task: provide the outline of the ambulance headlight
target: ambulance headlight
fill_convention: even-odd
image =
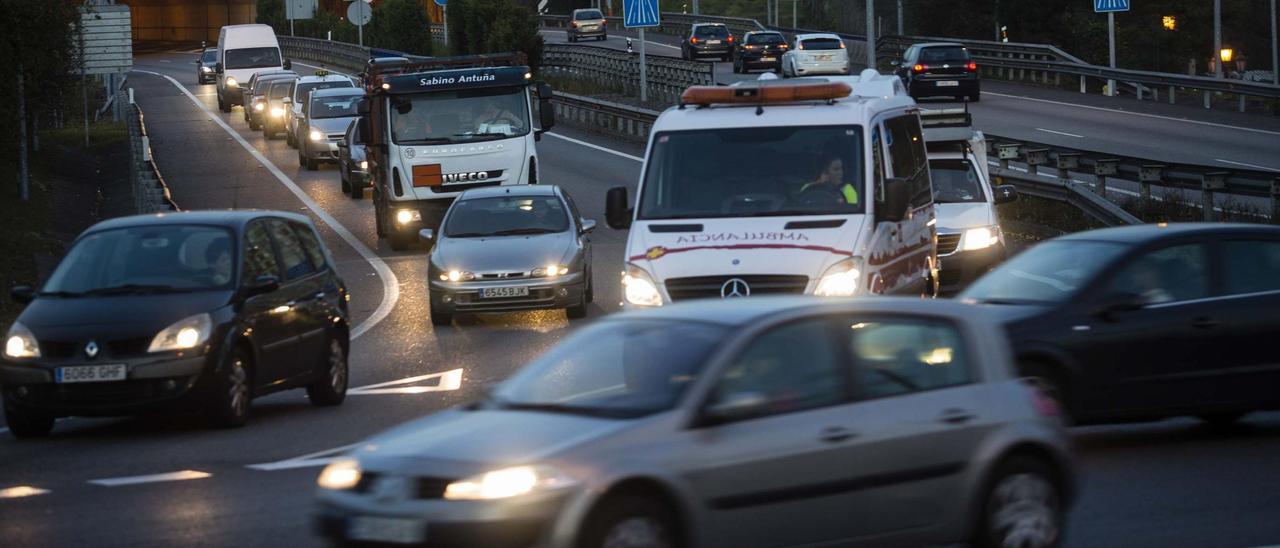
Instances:
[[[662,297],[651,277],[642,269],[634,265],[628,265],[623,278],[624,293],[627,303],[637,306],[660,306],[664,303]]]
[[[854,296],[858,291],[861,277],[862,261],[857,258],[851,258],[840,262],[828,268],[819,281],[814,293],[818,296],[833,297]]]

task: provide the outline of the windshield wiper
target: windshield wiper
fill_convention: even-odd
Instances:
[[[510,229],[493,232],[491,235],[499,236],[512,235],[538,234],[555,233],[561,231],[552,229],[528,227],[530,228],[522,228]]]
[[[1039,305],[1046,304],[1046,301],[1042,301],[1025,299],[1010,299],[1006,298],[984,299],[981,298],[976,301],[981,304],[1010,305]]]
[[[459,238],[482,237],[486,237],[494,235],[493,233],[469,232],[464,232],[462,233],[450,233],[446,234],[447,237],[452,238]]]
[[[126,294],[157,293],[168,293],[180,291],[181,290],[169,285],[151,284],[123,284],[123,285],[98,288],[84,292],[83,295],[103,295]]]

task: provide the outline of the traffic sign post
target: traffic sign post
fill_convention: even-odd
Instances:
[[[660,25],[660,13],[659,0],[623,0],[624,22],[624,28],[637,28],[640,44],[639,56],[640,98],[642,103],[647,101],[647,81],[645,27],[656,27]]]
[[[371,19],[372,15],[371,9],[368,5],[367,0],[354,0],[349,6],[347,10],[347,20],[358,27],[358,44],[363,47],[363,26],[367,24]]]
[[[1107,13],[1108,17],[1109,39],[1109,60],[1111,68],[1116,68],[1115,23],[1114,14],[1118,11],[1129,11],[1130,7],[1130,0],[1094,0],[1095,13]],[[1109,78],[1107,86],[1107,96],[1116,96],[1116,81]]]

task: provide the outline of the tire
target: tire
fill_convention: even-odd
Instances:
[[[351,183],[349,195],[351,199],[358,200],[363,199],[364,193],[364,188],[363,183]]]
[[[4,405],[4,412],[8,428],[11,435],[18,439],[31,439],[48,437],[54,428],[55,418],[52,414],[21,408],[6,401]]]
[[[732,70],[734,74],[739,74],[743,73],[743,67],[741,67],[737,61],[735,61],[732,66]]]
[[[585,525],[579,548],[600,548],[617,545],[640,546],[655,548],[680,548],[682,544],[673,511],[665,505],[652,498],[638,495],[622,495],[605,501],[602,506],[594,510]]]
[[[305,388],[311,404],[317,406],[337,406],[344,402],[349,380],[349,366],[346,348],[338,338],[331,338],[328,345],[323,361],[318,364],[319,368],[317,380]]]
[[[343,194],[350,194],[352,185],[349,181],[347,174],[347,170],[339,162],[339,167],[341,187]]]
[[[412,235],[408,235],[396,233],[393,233],[388,235],[387,239],[390,247],[393,251],[407,251],[412,246],[413,242]]]
[[[293,148],[297,148],[297,143],[292,132],[288,130],[287,126],[281,131],[286,134],[286,141],[288,145]]]
[[[1217,427],[1223,427],[1232,425],[1247,414],[1247,412],[1222,412],[1220,413],[1212,413],[1197,415],[1200,420],[1207,423],[1212,426]]]
[[[386,238],[386,232],[383,219],[384,216],[383,211],[384,207],[381,199],[375,194],[374,202],[375,212],[375,230],[378,238]]]
[[[591,276],[590,272],[588,272],[588,277],[586,291],[585,289],[586,302],[590,303],[594,302],[594,297],[593,280]]]
[[[575,43],[576,41],[576,37],[572,35],[568,35],[568,42],[571,43]]]
[[[578,304],[566,308],[566,317],[571,320],[587,318],[588,314],[588,305],[591,301],[589,293],[590,281],[584,288],[582,295]]]
[[[1065,511],[1061,489],[1051,468],[1041,460],[1024,457],[1013,457],[1000,464],[986,487],[974,545],[979,547],[1026,546],[1056,547],[1061,545],[1065,526]]]
[[[237,346],[228,357],[223,376],[216,381],[217,389],[206,410],[206,417],[212,426],[222,428],[231,428],[243,426],[248,421],[251,409],[252,387],[249,354],[241,347]]]
[[[1063,422],[1069,426],[1073,423],[1072,415],[1069,407],[1070,397],[1068,380],[1060,368],[1050,364],[1038,361],[1030,361],[1018,364],[1019,373],[1023,376],[1039,379],[1046,394],[1057,402]]]
[[[218,108],[221,112],[228,113],[232,110],[231,109],[226,102],[221,94],[218,94],[218,98],[217,100],[218,104]]]
[[[305,160],[305,169],[308,171],[316,171],[319,166],[319,160],[314,159],[307,157]]]
[[[598,41],[607,41],[607,35],[603,35],[598,37]]]
[[[976,92],[968,96],[970,102],[980,102],[981,97],[980,92]]]
[[[299,167],[306,167],[306,160],[304,155],[305,151],[305,145],[300,145],[297,150],[297,156]]]
[[[433,326],[441,327],[451,325],[453,320],[453,315],[449,313],[439,312],[436,306],[432,305],[430,308],[430,319]],[[429,298],[429,303],[435,300],[430,298]]]

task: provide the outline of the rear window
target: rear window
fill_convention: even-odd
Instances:
[[[769,45],[785,43],[785,39],[781,34],[771,33],[765,34],[753,34],[748,36],[746,43],[752,45]]]
[[[699,37],[720,38],[724,38],[730,36],[727,27],[719,25],[710,25],[708,26],[700,26],[696,28],[694,34]]]
[[[584,11],[580,11],[575,13],[574,20],[594,20],[603,19],[603,16],[601,12],[597,10],[588,10]]]
[[[802,40],[802,49],[809,50],[830,50],[841,49],[842,42],[840,40],[829,38],[815,38],[811,39]]]
[[[958,62],[971,60],[966,48],[955,46],[947,46],[945,47],[930,47],[922,49],[920,59],[921,62]]]

